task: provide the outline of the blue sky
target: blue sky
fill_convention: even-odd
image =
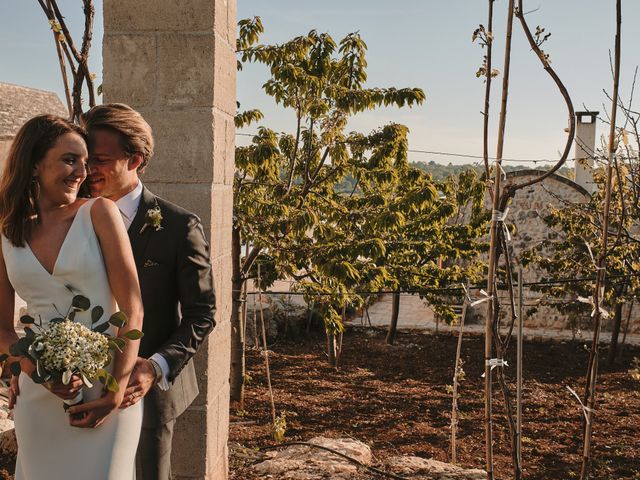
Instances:
[[[481,154],[482,115],[484,84],[474,76],[484,54],[479,46],[471,42],[471,33],[481,23],[486,23],[486,2],[478,0],[325,0],[321,3],[304,0],[238,0],[238,19],[260,15],[265,27],[262,42],[282,42],[313,29],[328,32],[337,40],[349,32],[358,30],[368,44],[369,86],[421,87],[428,97],[424,105],[411,109],[387,108],[363,115],[351,121],[350,128],[366,132],[390,122],[399,122],[410,126],[410,149],[454,152],[475,155]],[[601,89],[611,89],[609,50],[613,48],[615,0],[536,0],[524,2],[530,26],[542,25],[553,34],[543,48],[551,55],[552,64],[570,91],[576,110],[587,108],[601,110],[606,99]],[[527,159],[556,158],[564,143],[567,118],[562,99],[526,43],[520,27],[515,23],[505,157]],[[59,72],[48,26],[36,0],[0,1],[0,81],[62,92]],[[275,106],[262,92],[261,86],[269,76],[263,66],[247,66],[238,76],[238,98],[244,108],[261,108],[267,117],[262,123],[278,130],[292,129],[291,116]],[[640,32],[635,26],[640,16],[640,1],[623,0],[623,44],[622,95],[629,94],[634,67],[640,63]],[[501,70],[506,0],[497,0],[494,32],[496,39],[494,66]],[[101,1],[97,1],[96,27],[91,67],[100,77],[101,61],[100,41],[102,36]],[[82,18],[79,0],[59,0],[60,7],[65,12],[72,27],[78,32]],[[491,138],[493,151],[498,112],[500,76],[493,93]],[[415,153],[410,159],[460,163],[468,160]]]

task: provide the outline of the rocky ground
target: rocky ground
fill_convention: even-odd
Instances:
[[[444,462],[450,461],[450,430],[451,394],[446,390],[452,379],[456,340],[453,334],[400,333],[396,347],[384,344],[384,330],[353,328],[345,333],[341,370],[335,371],[328,366],[321,337],[270,345],[270,357],[277,412],[286,414],[287,430],[285,441],[307,441],[315,437],[357,439],[371,448],[373,465],[392,472],[398,455],[419,457]],[[582,410],[566,387],[582,392],[587,354],[582,341],[526,341],[525,345],[523,425],[523,453],[524,479],[538,480],[579,478],[581,451]],[[640,479],[640,383],[628,373],[633,356],[640,357],[640,348],[626,346],[618,364],[611,368],[602,365],[598,388],[599,403],[594,424],[594,478],[601,479]],[[231,479],[250,480],[265,478],[294,478],[251,468],[266,458],[257,449],[276,445],[271,437],[270,410],[262,357],[255,349],[248,353],[248,373],[251,379],[246,392],[244,411],[232,411],[230,437],[231,455]],[[483,387],[483,338],[471,334],[462,342],[466,376],[461,386],[458,449],[459,465],[469,468],[484,468]],[[505,420],[502,397],[495,389],[495,478],[512,478],[508,428]],[[365,469],[357,468],[348,479],[373,478]],[[515,359],[510,355],[507,374],[513,383]]]

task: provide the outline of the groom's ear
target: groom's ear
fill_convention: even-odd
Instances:
[[[143,160],[143,156],[142,154],[138,152],[139,153],[135,153],[129,157],[128,164],[128,169],[131,170],[137,170],[138,167],[142,164]]]

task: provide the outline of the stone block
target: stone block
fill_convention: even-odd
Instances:
[[[237,25],[235,6],[236,1],[224,0],[215,0],[215,4],[214,9],[215,13],[214,17],[215,25],[215,31],[230,45],[235,45],[235,40]]]
[[[213,105],[214,73],[214,34],[167,34],[158,36],[158,98],[161,106],[178,107],[202,107],[209,108]],[[233,100],[235,106],[235,96]]]
[[[217,446],[218,458],[228,456],[227,448],[229,424],[229,413],[230,393],[229,382],[227,381],[219,391],[219,395],[218,416],[216,420],[217,428]]]
[[[225,151],[224,155],[225,163],[225,177],[224,181],[225,185],[233,186],[234,177],[236,169],[235,164],[235,136],[236,130],[232,117],[227,120],[227,125],[225,143]]]
[[[233,123],[233,119],[222,112],[215,110],[213,116],[213,129],[214,133],[213,148],[213,184],[226,184],[226,165],[229,161],[229,154],[233,162],[235,151],[229,149],[229,142],[230,136],[233,145],[235,130]]]
[[[157,79],[156,74],[156,38],[151,35],[117,35],[105,34],[103,46],[103,99],[104,103],[120,102],[128,104],[135,108],[140,108],[154,104]]]
[[[205,478],[206,468],[207,443],[211,440],[210,436],[216,436],[216,430],[208,430],[208,424],[206,416],[211,415],[215,416],[218,412],[212,412],[208,413],[204,408],[197,409],[190,407],[180,418],[180,423],[176,425],[173,441],[173,445],[179,445],[181,448],[173,448],[171,461],[173,471],[180,476],[196,478]]]
[[[211,110],[190,110],[168,111],[162,110],[154,112],[145,112],[144,116],[153,129],[155,141],[155,154],[145,172],[145,180],[152,182],[183,183],[210,183],[213,178],[213,150],[214,140],[213,117]]]
[[[229,468],[228,461],[228,450],[225,444],[224,450],[221,455],[215,460],[211,462],[210,467],[208,474],[208,479],[215,480],[227,478]]]
[[[219,35],[215,35],[215,40],[214,57],[215,55],[214,67],[214,107],[231,116],[235,116],[236,106],[236,77],[237,65],[235,49],[230,47]]]
[[[213,29],[214,23],[214,3],[210,0],[182,0],[178,2],[174,0],[104,0],[104,21],[113,31],[204,31]]]

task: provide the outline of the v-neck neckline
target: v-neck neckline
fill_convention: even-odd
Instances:
[[[26,245],[32,256],[43,271],[50,277],[54,277],[60,256],[66,244],[71,232],[74,227],[79,216],[80,211],[89,202],[87,201],[82,204],[76,211],[73,219],[69,228],[66,233],[62,243],[59,249],[54,262],[51,272],[44,266],[31,247],[30,243],[27,240]]]

